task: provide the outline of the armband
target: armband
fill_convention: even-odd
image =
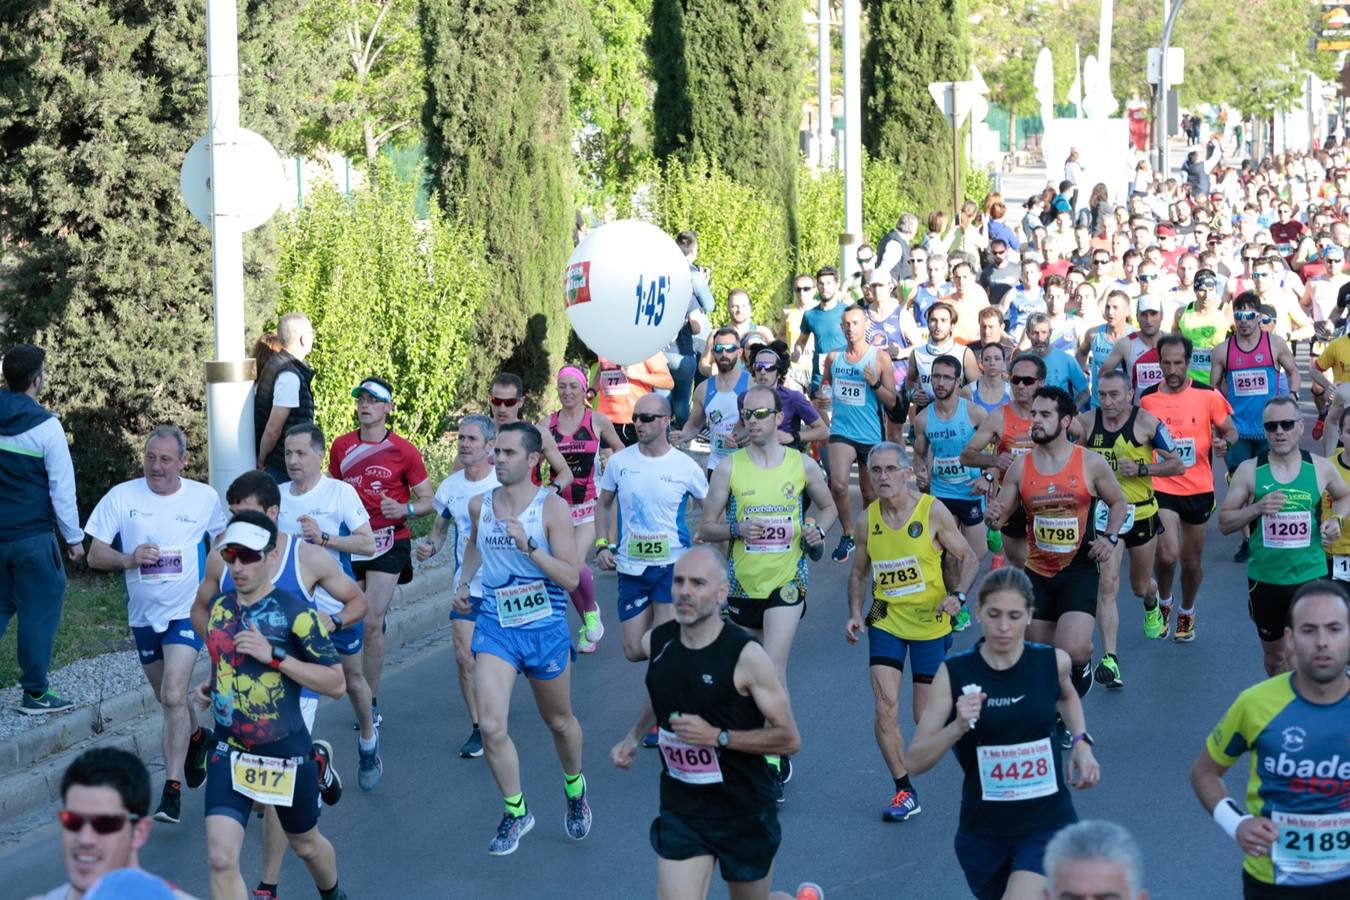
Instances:
[[[607,550],[612,549],[612,546],[606,537],[599,537],[595,542],[595,547],[597,551]]]
[[[408,518],[412,518],[416,515],[415,508],[415,504],[412,502],[408,502],[406,509],[406,513]]]
[[[1224,798],[1215,806],[1212,814],[1215,821],[1224,832],[1232,839],[1236,840],[1236,831],[1241,822],[1252,817],[1251,815],[1242,813],[1231,798]]]
[[[1165,423],[1159,420],[1153,438],[1153,443],[1155,448],[1169,452],[1173,452],[1177,449],[1175,441]]]

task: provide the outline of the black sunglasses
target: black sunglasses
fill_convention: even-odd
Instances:
[[[665,414],[645,413],[635,413],[633,418],[637,421],[644,424],[648,424],[658,419],[667,417]]]
[[[1292,432],[1298,423],[1297,419],[1291,419],[1287,420],[1271,420],[1263,423],[1263,427],[1267,433],[1274,433],[1278,431]]]
[[[1011,376],[1010,381],[1013,385],[1022,386],[1032,386],[1038,384],[1040,380],[1039,377],[1031,376]]]

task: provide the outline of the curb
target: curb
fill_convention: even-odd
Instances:
[[[106,698],[99,703],[52,716],[50,720],[0,745],[0,770],[12,773],[0,778],[0,823],[60,800],[60,782],[65,769],[75,755],[96,745],[126,749],[148,763],[162,760],[160,708],[148,683],[139,688]],[[386,640],[391,650],[399,648],[447,626],[452,597],[453,566],[445,564],[418,570],[412,584],[398,587],[387,618]],[[198,658],[191,683],[206,679],[209,669],[209,655]]]

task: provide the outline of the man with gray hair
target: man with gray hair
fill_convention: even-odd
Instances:
[[[228,521],[218,495],[210,486],[180,476],[189,459],[184,431],[173,425],[159,425],[145,439],[142,477],[114,486],[98,503],[84,528],[92,539],[87,559],[91,568],[124,572],[130,622],[144,672],[163,710],[163,747],[166,781],[154,819],[177,824],[181,811],[181,788],[185,775],[184,760],[196,724],[188,703],[189,681],[202,641],[191,625],[190,614],[201,577],[208,536],[213,540],[226,529]],[[198,787],[205,772],[200,765],[188,765],[189,787]],[[199,742],[204,754],[207,742]]]
[[[1045,892],[1045,900],[1078,900],[1082,898],[1111,898],[1115,900],[1148,900],[1149,892],[1142,887],[1143,875],[1142,855],[1136,842],[1125,828],[1112,822],[1101,820],[1084,820],[1062,828],[1046,847],[1043,867],[1048,882]]]
[[[895,228],[884,236],[878,244],[876,253],[878,260],[876,267],[879,271],[890,272],[893,281],[897,282],[913,277],[910,255],[910,251],[916,237],[919,223],[917,217],[911,213],[904,213],[900,217]]]
[[[290,428],[314,421],[314,401],[311,387],[315,372],[303,362],[313,348],[314,332],[310,321],[303,313],[293,312],[282,315],[276,332],[283,348],[270,358],[261,372],[256,374],[254,412],[255,439],[258,443],[257,468],[267,471],[279,484],[287,481],[283,437]]]

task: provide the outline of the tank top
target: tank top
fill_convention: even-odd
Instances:
[[[1088,436],[1085,446],[1103,456],[1111,467],[1127,500],[1134,505],[1131,520],[1143,519],[1156,513],[1158,508],[1150,475],[1123,476],[1118,470],[1118,459],[1130,459],[1137,463],[1149,464],[1153,462],[1154,454],[1151,442],[1140,444],[1135,437],[1136,419],[1140,408],[1134,406],[1120,430],[1113,431],[1106,427],[1100,410],[1096,411],[1092,430]],[[1105,524],[1098,511],[1097,530],[1104,530]],[[1099,500],[1097,504],[1099,510],[1107,507]]]
[[[708,646],[692,650],[681,642],[679,623],[672,621],[653,628],[650,639],[651,652],[645,682],[660,731],[663,772],[660,783],[660,809],[700,819],[716,818],[731,820],[775,809],[773,776],[763,754],[750,754],[732,749],[687,746],[671,732],[670,717],[676,713],[700,716],[717,730],[754,730],[764,727],[765,719],[752,698],[741,694],[734,685],[734,670],[751,635],[731,622],[724,622],[718,636]]]
[[[930,522],[930,513],[934,499],[932,495],[922,494],[901,529],[892,529],[885,520],[878,500],[867,507],[867,549],[871,565],[873,601],[865,622],[904,640],[928,640],[943,637],[952,631],[951,619],[936,609],[947,594],[942,571],[942,551],[936,544]]]
[[[1332,576],[1337,581],[1350,581],[1350,529],[1345,529],[1340,538],[1325,549],[1326,555],[1332,559]],[[1350,487],[1350,467],[1343,461],[1344,451],[1335,454],[1331,460],[1337,473],[1346,484]],[[1323,522],[1332,515],[1330,494],[1326,493],[1322,495],[1321,516]]]
[[[1129,334],[1130,344],[1130,357],[1127,364],[1127,369],[1131,377],[1136,396],[1145,389],[1162,381],[1162,373],[1158,351],[1144,342],[1138,331]]]
[[[559,429],[560,412],[554,412],[550,418],[548,428],[572,474],[573,480],[564,499],[574,506],[586,503],[597,498],[595,475],[601,442],[597,431],[592,424],[592,410],[585,409],[576,432],[565,436]]]
[[[830,434],[846,438],[862,445],[872,445],[882,441],[881,411],[876,392],[867,381],[864,371],[870,365],[875,370],[876,348],[869,346],[856,362],[849,362],[844,349],[835,352],[832,358],[830,375],[833,400],[833,412]]]
[[[565,633],[567,628],[566,610],[567,594],[562,588],[550,580],[528,556],[519,550],[494,512],[495,496],[502,488],[495,488],[484,493],[477,526],[477,547],[480,553],[483,596],[480,613],[497,620],[503,628],[533,631],[555,628]],[[543,520],[544,504],[551,490],[540,488],[523,511],[517,515],[526,535],[547,552],[550,548]]]
[[[987,412],[990,413],[1002,406],[1006,405],[1010,399],[1010,386],[1006,380],[1003,385],[1002,395],[1000,399],[991,403],[984,400],[981,391],[981,382],[978,380],[973,384],[971,400]]]
[[[1091,408],[1098,408],[1098,376],[1102,366],[1112,350],[1114,343],[1108,336],[1108,325],[1104,324],[1095,327],[1090,331],[1091,336],[1088,357],[1091,386]]]
[[[1078,820],[1064,778],[1061,750],[1056,736],[1056,704],[1061,690],[1054,647],[1027,642],[1018,661],[1006,671],[991,668],[979,651],[982,639],[973,647],[946,659],[953,705],[966,684],[976,684],[987,696],[976,728],[964,735],[952,748],[964,775],[958,830],[963,834],[981,837],[1013,837],[1054,830]]]
[[[1089,537],[1090,511],[1093,499],[1087,487],[1082,447],[1073,445],[1066,465],[1058,472],[1051,474],[1042,473],[1036,466],[1034,453],[1024,459],[1020,493],[1028,524],[1028,554],[1025,568],[1045,578],[1076,565],[1095,565],[1088,559],[1085,548]]]
[[[733,453],[727,516],[744,532],[744,523],[753,516],[765,527],[765,533],[753,542],[742,536],[732,541],[729,565],[730,594],[740,598],[767,599],[773,592],[791,583],[804,593],[807,577],[807,565],[800,541],[803,519],[802,496],[807,482],[801,452],[785,447],[783,460],[775,468],[765,469],[757,466],[744,449]]]
[[[1252,351],[1244,350],[1239,346],[1236,332],[1227,344],[1227,357],[1225,363],[1226,394],[1233,409],[1233,420],[1240,437],[1264,441],[1262,413],[1267,401],[1278,394],[1278,373],[1267,333],[1261,332]]]
[[[1016,414],[1010,402],[1002,407],[1003,423],[1002,435],[997,448],[997,453],[1010,453],[1015,457],[1019,457],[1029,453],[1034,446],[1034,442],[1030,436],[1031,421]]]
[[[300,541],[293,536],[288,536],[288,544],[286,552],[276,574],[271,580],[276,590],[292,594],[314,608],[314,602],[312,592],[306,589],[304,579],[300,568],[299,549]],[[219,586],[221,592],[236,590],[227,565],[222,571]]]
[[[971,488],[980,475],[979,470],[959,463],[960,454],[975,432],[975,427],[971,425],[966,398],[958,398],[956,409],[951,419],[940,419],[936,405],[928,406],[924,433],[932,452],[930,491],[934,496],[952,499],[970,500],[974,498]]]
[[[1209,385],[1212,359],[1212,349],[1222,340],[1224,329],[1216,325],[1204,322],[1194,308],[1194,304],[1188,304],[1178,318],[1177,331],[1192,342],[1193,349],[1189,365],[1188,374],[1192,380],[1201,384]]]
[[[902,349],[907,348],[908,344],[901,329],[900,315],[903,307],[898,305],[889,315],[879,320],[873,317],[873,311],[869,309],[866,325],[866,340],[872,346],[883,350],[892,345]],[[903,384],[907,372],[909,361],[907,355],[893,362],[893,370],[897,384]]]
[[[1297,476],[1289,483],[1278,482],[1270,466],[1268,450],[1259,453],[1255,462],[1253,503],[1258,502],[1267,494],[1279,491],[1285,495],[1285,505],[1279,513],[1263,514],[1253,523],[1247,572],[1249,579],[1267,584],[1292,585],[1325,577],[1326,559],[1321,545],[1319,532],[1321,521],[1320,499],[1315,468],[1310,453],[1300,450],[1301,463]]]
[[[938,357],[944,355],[953,355],[959,360],[963,359],[965,350],[952,339],[942,347],[935,347],[930,343],[915,347],[912,353],[913,362],[917,370],[918,385],[932,399],[934,395],[931,384],[931,368],[934,360]],[[958,379],[958,383],[964,382],[964,374]]]
[[[716,376],[707,379],[704,409],[709,428],[711,449],[706,461],[706,468],[712,470],[724,459],[738,448],[732,434],[739,417],[738,399],[748,388],[750,381],[749,372],[741,371],[732,390],[718,392]]]

